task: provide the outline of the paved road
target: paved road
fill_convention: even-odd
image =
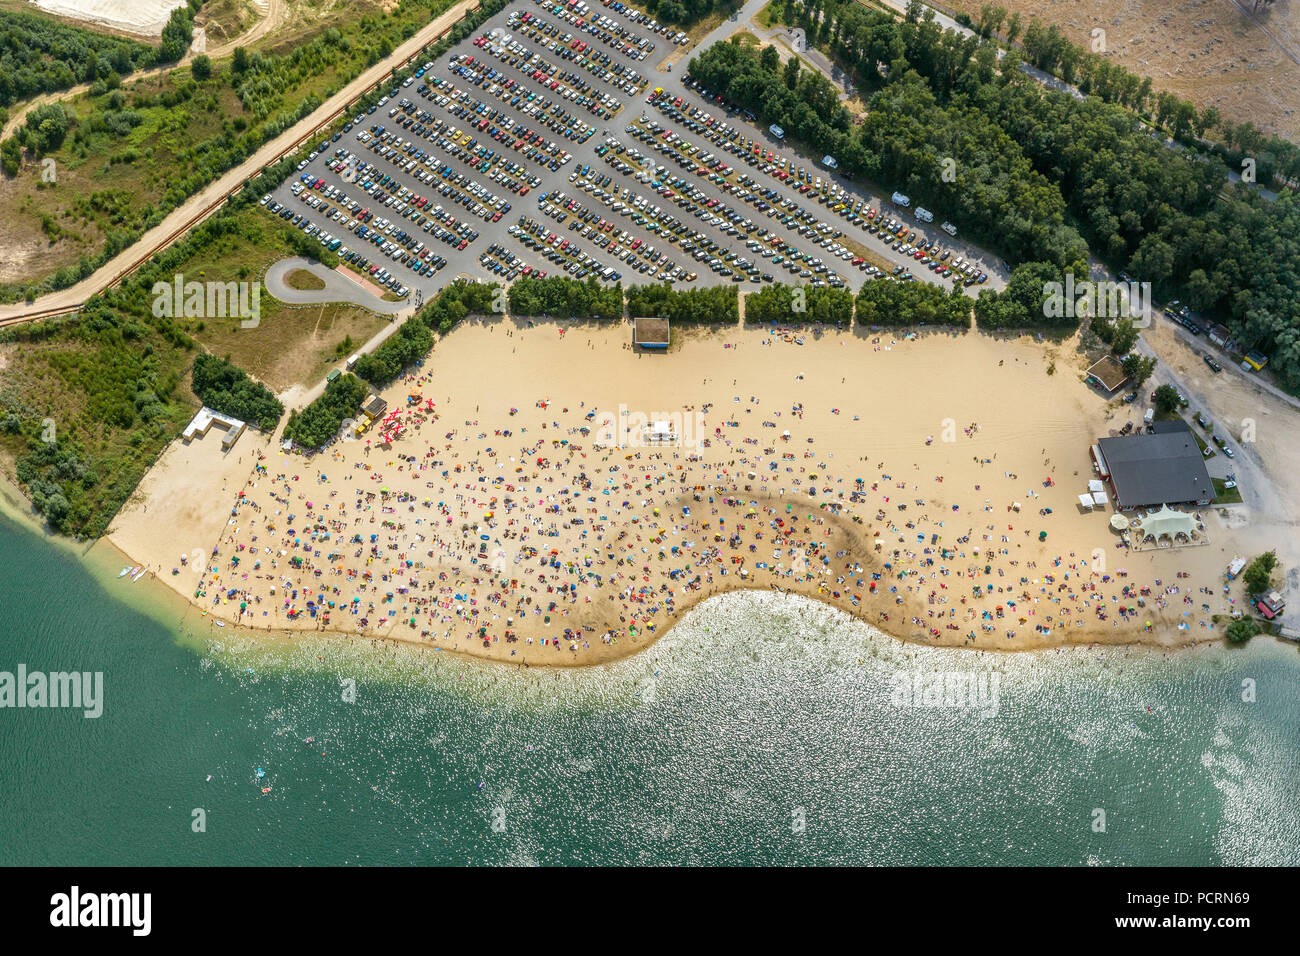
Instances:
[[[263,278],[268,293],[280,301],[290,304],[315,304],[345,302],[357,305],[383,315],[396,315],[408,310],[408,303],[404,301],[387,301],[366,290],[357,282],[315,261],[302,257],[289,257],[277,261],[268,268]],[[305,270],[325,282],[325,288],[312,290],[294,289],[285,282],[287,275],[294,270]]]

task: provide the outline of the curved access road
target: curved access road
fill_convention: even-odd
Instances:
[[[275,261],[266,271],[263,281],[268,293],[283,303],[297,305],[330,304],[344,302],[362,307],[383,315],[397,315],[408,307],[408,301],[386,301],[363,288],[359,283],[324,265],[304,257],[289,257]],[[325,282],[324,288],[308,290],[292,288],[286,281],[288,274],[299,270],[306,271]]]

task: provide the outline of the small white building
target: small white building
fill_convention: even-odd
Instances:
[[[215,425],[225,431],[221,444],[223,453],[229,450],[247,427],[243,421],[216,411],[204,405],[181,435],[186,444],[196,437],[203,437]]]

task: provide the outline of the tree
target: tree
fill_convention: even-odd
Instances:
[[[780,59],[779,54],[775,46],[767,46],[763,50],[760,56],[760,61],[764,69],[769,72],[774,73],[778,70],[780,63]]]
[[[1022,20],[1020,12],[1013,12],[1008,22],[1006,37],[1008,45],[1014,44],[1022,29]]]
[[[1276,567],[1277,561],[1276,555],[1272,550],[1258,556],[1247,566],[1242,576],[1247,592],[1251,594],[1260,594],[1268,591],[1271,585],[1271,572]]]
[[[1226,636],[1229,642],[1236,644],[1243,644],[1261,632],[1261,627],[1255,619],[1250,617],[1243,617],[1235,620],[1229,624],[1226,630]]]
[[[1147,381],[1154,370],[1156,363],[1156,359],[1152,357],[1143,357],[1133,352],[1123,358],[1121,363],[1125,373],[1131,380],[1134,388],[1139,389]]]
[[[207,80],[211,75],[212,70],[210,57],[204,55],[198,55],[193,60],[191,66],[192,74],[195,79],[201,81]]]
[[[1111,350],[1114,355],[1124,355],[1128,353],[1136,342],[1139,334],[1131,319],[1126,316],[1120,318],[1114,323],[1111,344]]]
[[[1165,414],[1173,413],[1179,406],[1180,402],[1178,392],[1173,386],[1166,384],[1158,387],[1154,394],[1154,404],[1158,411]]]
[[[232,72],[237,75],[244,73],[248,69],[249,63],[249,57],[246,49],[242,46],[237,46],[234,51],[232,61]]]
[[[791,90],[795,89],[797,82],[800,69],[800,61],[798,56],[792,56],[787,61],[784,70],[785,85]]]

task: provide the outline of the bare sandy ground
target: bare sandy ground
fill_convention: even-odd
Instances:
[[[1070,41],[1090,49],[1095,40],[1103,42],[1105,55],[1138,75],[1151,77],[1157,91],[1167,90],[1202,107],[1217,106],[1226,121],[1248,120],[1266,132],[1275,132],[1294,141],[1300,132],[1300,101],[1295,94],[1300,77],[1300,5],[1293,0],[1280,0],[1255,12],[1252,0],[1182,0],[1177,4],[1144,0],[1001,0],[1000,6],[1021,14],[1025,23],[1034,16],[1046,24],[1057,24]],[[949,0],[948,6],[977,18],[985,0]]]
[[[184,5],[185,0],[32,0],[35,6],[47,13],[86,21],[113,29],[137,34],[142,36],[159,37],[173,9]]]
[[[223,459],[217,436],[170,448],[110,529],[110,541],[216,620],[241,628],[328,630],[403,641],[510,662],[569,666],[600,663],[643,649],[699,599],[738,587],[777,588],[817,597],[911,642],[1015,650],[1090,642],[1177,645],[1220,638],[1210,616],[1229,614],[1243,595],[1223,587],[1223,568],[1234,557],[1277,545],[1275,497],[1254,508],[1204,510],[1207,546],[1132,553],[1118,548],[1105,511],[1081,513],[1075,501],[1092,475],[1087,448],[1133,413],[1104,404],[1086,388],[1072,349],[970,335],[909,340],[889,333],[801,333],[804,345],[754,329],[680,331],[669,355],[633,353],[627,326],[521,325],[497,320],[465,323],[437,345],[415,380],[397,384],[384,395],[408,429],[388,446],[344,441],[311,458],[281,452],[277,442],[248,434]],[[623,412],[656,420],[674,413],[681,446],[601,447],[602,421],[634,421]]]

